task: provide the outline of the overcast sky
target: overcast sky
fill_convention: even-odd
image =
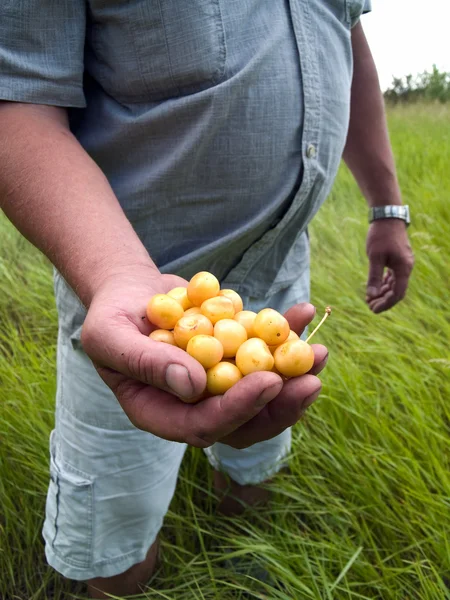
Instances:
[[[430,70],[435,62],[439,69],[450,72],[450,0],[428,0],[424,2],[417,0],[372,0],[372,12],[363,17],[362,23],[376,63],[382,89],[390,86],[393,75],[401,77],[410,73],[414,75],[425,70]]]

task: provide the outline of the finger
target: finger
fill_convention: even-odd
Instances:
[[[230,434],[221,438],[220,442],[236,448],[245,448],[257,443],[274,437],[300,420],[305,411],[320,394],[321,386],[320,380],[315,376],[308,374],[301,377],[294,378],[285,383],[281,392],[252,419]]]
[[[315,315],[316,309],[312,304],[308,303],[301,303],[295,305],[288,310],[284,315],[288,321],[291,329],[299,335],[302,333],[307,326],[313,319]]]
[[[411,270],[405,264],[401,264],[396,270],[394,267],[394,295],[396,304],[405,297],[408,286]]]
[[[328,354],[329,356],[328,350],[324,345],[318,344],[312,344],[311,346],[313,349],[315,358],[313,366],[309,373],[314,375],[318,375],[325,367],[327,363],[328,359]]]
[[[377,298],[373,300],[373,301],[369,303],[369,309],[376,314],[380,313],[392,307],[397,301],[393,290],[389,290],[383,297]]]
[[[391,308],[404,298],[407,289],[412,268],[409,263],[402,260],[396,265],[394,265],[391,271],[389,281],[389,289],[380,297],[373,302],[369,301],[369,305],[372,311],[377,314],[385,311]]]
[[[89,357],[97,364],[104,367],[108,367],[130,378],[186,398],[194,397],[202,392],[206,385],[206,374],[202,366],[182,349],[161,342],[157,342],[144,335],[126,317],[122,322],[115,321],[113,325],[102,322],[90,322],[88,314],[82,333],[82,344]]]
[[[322,385],[319,379],[311,374],[308,374],[301,377],[293,378],[284,384],[283,393],[277,406],[269,407],[269,411],[272,413],[273,417],[279,419],[282,417],[285,423],[289,421],[288,427],[294,425],[318,397],[321,391]],[[295,409],[297,409],[297,414],[292,414]],[[303,399],[299,404],[299,398]]]
[[[384,293],[379,296],[366,300],[370,307],[374,306],[375,304],[384,302],[385,301],[387,295],[389,297],[393,295],[394,291],[393,290],[393,285],[387,288]]]
[[[387,286],[391,286],[391,288],[395,280],[394,272],[390,269],[386,269],[386,270],[383,277],[382,287]]]
[[[382,284],[385,264],[384,256],[377,253],[376,255],[369,257],[369,272],[367,284],[367,296],[370,298],[375,297],[379,294],[379,290]]]
[[[394,286],[395,280],[391,277],[387,278],[386,277],[386,281],[383,284],[379,290],[379,293],[375,296],[372,297],[366,296],[366,300],[368,303],[372,302],[376,299],[383,297],[389,291],[394,289]]]
[[[260,412],[266,404],[279,394],[283,384],[279,376],[270,372],[252,374],[244,378],[223,396],[212,397],[195,404],[187,404],[165,391],[150,387],[137,381],[128,378],[110,369],[99,367],[98,371],[102,378],[114,392],[132,424],[159,437],[173,441],[184,442],[197,447],[206,447],[211,445],[221,437],[230,433]]]
[[[232,387],[222,396],[216,396],[202,401],[195,405],[187,415],[185,423],[185,427],[188,434],[188,443],[198,447],[206,447],[213,444],[218,440],[230,434],[254,417],[281,392],[284,383],[279,376],[270,372],[259,372],[248,375]]]
[[[394,274],[392,270],[393,269],[388,268],[384,276],[384,283],[387,283],[393,280],[394,278]]]
[[[95,365],[98,373],[102,379],[114,393],[124,411],[133,425],[138,428],[168,440],[182,442],[184,441],[182,430],[176,428],[173,424],[182,420],[189,405],[170,393],[128,377],[119,372],[107,367]]]

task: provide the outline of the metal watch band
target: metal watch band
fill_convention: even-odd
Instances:
[[[373,207],[369,209],[369,223],[381,219],[389,219],[394,218],[403,220],[407,226],[410,224],[410,213],[408,205],[388,205],[386,206],[381,206]]]

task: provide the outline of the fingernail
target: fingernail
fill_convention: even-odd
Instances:
[[[258,407],[262,407],[275,398],[280,392],[283,386],[283,383],[277,383],[266,389],[262,392],[257,401],[256,406]]]
[[[187,368],[182,365],[176,364],[170,364],[166,370],[165,378],[167,386],[171,389],[172,392],[178,396],[189,398],[194,394],[193,386]]]
[[[378,288],[373,286],[367,288],[367,295],[371,297],[376,296],[378,293]]]
[[[317,399],[320,394],[321,390],[321,388],[318,389],[320,390],[318,390],[311,395],[306,398],[303,403],[302,408],[304,410],[305,410]]]

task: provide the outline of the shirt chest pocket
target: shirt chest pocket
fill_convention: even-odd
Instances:
[[[90,51],[86,67],[107,93],[120,100],[135,102],[158,100],[192,93],[211,87],[224,77],[226,58],[225,36],[219,0],[90,0],[90,21],[87,35]]]

